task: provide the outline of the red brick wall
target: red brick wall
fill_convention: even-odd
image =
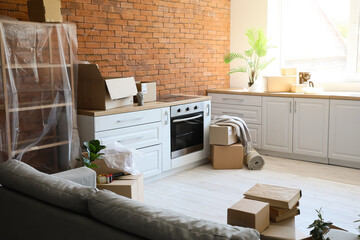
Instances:
[[[184,93],[189,94],[205,94],[206,89],[229,87],[229,78],[227,74],[230,66],[223,63],[223,55],[229,51],[230,45],[230,0],[112,0],[62,0],[62,12],[64,20],[76,23],[79,47],[78,52],[79,60],[88,61],[99,65],[101,73],[106,77],[123,77],[134,76],[136,80],[157,82],[158,94]],[[19,4],[6,4],[9,8],[4,7],[0,9],[10,9],[5,14],[22,19],[27,19],[22,15],[26,9],[26,0],[11,0]],[[10,8],[16,8],[13,12]]]
[[[20,20],[28,20],[27,7],[27,0],[0,0],[0,15],[8,16],[9,17],[16,18]]]

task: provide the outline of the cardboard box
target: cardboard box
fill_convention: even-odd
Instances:
[[[297,75],[297,69],[295,68],[281,68],[281,75],[284,76],[293,76]]]
[[[235,203],[232,207],[228,208],[227,217],[227,223],[231,225],[246,227],[253,228],[261,232],[269,226],[270,222],[269,217],[270,205],[267,203],[253,200],[245,199],[241,199],[239,202]]]
[[[144,200],[144,190],[143,179],[143,175],[126,175],[117,178],[110,183],[106,184],[97,184],[97,188],[101,190],[104,189],[108,190],[120,195],[136,200],[143,202]]]
[[[266,79],[267,83],[267,92],[290,92],[291,90],[291,84],[296,84],[297,80],[297,77],[295,76],[271,76],[265,77],[264,78]]]
[[[77,101],[77,105],[78,109],[82,109],[105,110],[114,108],[133,104],[133,96],[137,94],[137,91],[135,81],[133,77],[128,78],[124,78],[104,79],[101,75],[98,68],[95,64],[78,64],[78,80]]]
[[[27,5],[28,9],[29,21],[40,22],[61,22],[63,21],[61,13],[61,1],[59,0],[28,0]]]
[[[277,223],[273,223],[271,222],[268,228],[261,233],[261,240],[294,240],[296,239],[295,218],[293,218]]]
[[[147,102],[157,101],[156,100],[156,82],[136,82],[137,91],[140,92],[142,92],[144,97],[144,103]],[[137,98],[136,101],[134,102],[137,102]]]
[[[212,165],[214,169],[239,169],[243,168],[243,146],[240,144],[234,144],[229,146],[225,146],[213,145],[212,158]]]
[[[291,87],[291,92],[296,93],[303,93],[304,91],[303,89],[308,85],[306,84],[292,84]]]
[[[209,131],[210,131],[209,136],[210,134],[210,144],[221,145],[230,145],[238,142],[238,138],[236,134],[236,133],[231,126],[223,126],[211,125]]]
[[[270,204],[271,207],[276,207],[281,208],[292,209],[297,203],[301,197],[302,193],[300,189],[289,188],[280,186],[265,184],[257,184],[244,193],[245,198],[271,203]]]

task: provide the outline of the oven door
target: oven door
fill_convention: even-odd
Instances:
[[[175,158],[192,152],[198,151],[203,149],[204,145],[203,146],[204,138],[203,112],[199,112],[197,113],[189,114],[181,116],[171,118],[171,158]]]

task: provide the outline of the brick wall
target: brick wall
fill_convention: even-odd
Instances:
[[[76,23],[79,47],[78,52],[79,60],[88,61],[99,65],[101,73],[106,77],[122,77],[135,76],[136,80],[157,82],[158,94],[186,93],[204,95],[206,89],[229,87],[229,78],[227,74],[230,66],[223,63],[223,55],[229,51],[230,45],[230,0],[92,0],[62,0],[62,12],[64,20]],[[5,3],[9,10],[5,10],[7,15],[16,17],[20,19],[27,19],[23,15],[26,10],[26,0],[12,0],[15,4]]]
[[[0,15],[8,16],[9,17],[16,18],[20,20],[28,20],[27,7],[27,0],[0,0]]]

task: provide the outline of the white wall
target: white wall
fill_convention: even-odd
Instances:
[[[244,51],[249,49],[249,45],[246,38],[245,34],[248,28],[259,28],[261,27],[266,34],[267,26],[267,4],[268,0],[231,0],[231,10],[230,33],[230,52],[236,52],[243,53]],[[241,73],[235,73],[230,75],[230,87],[234,87],[242,88],[247,87],[248,79],[247,74]],[[230,68],[233,68],[239,65],[240,60],[236,60],[230,64]]]

